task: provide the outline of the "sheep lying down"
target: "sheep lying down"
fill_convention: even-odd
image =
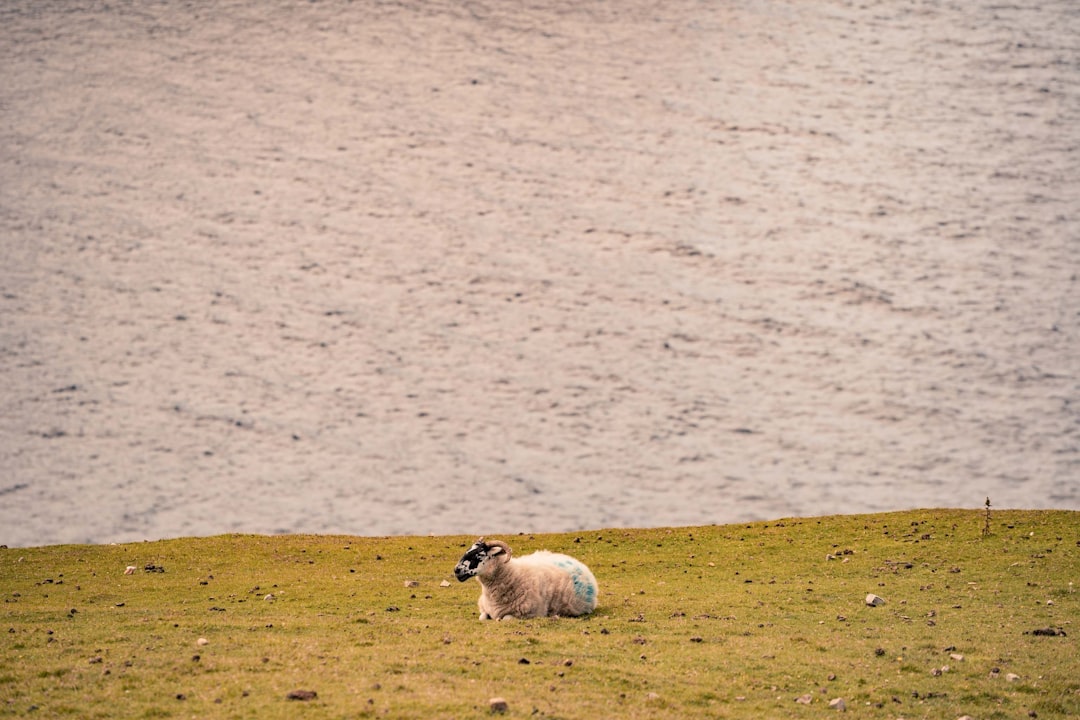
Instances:
[[[573,557],[543,550],[518,558],[512,556],[512,551],[504,541],[479,539],[467,551],[455,567],[455,575],[461,583],[476,575],[483,587],[478,603],[481,620],[511,617],[522,619],[549,616],[578,616],[590,613],[595,609],[598,593],[597,581],[587,566]]]

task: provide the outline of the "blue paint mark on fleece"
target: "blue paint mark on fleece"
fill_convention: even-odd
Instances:
[[[554,563],[559,567],[566,570],[570,574],[575,594],[578,598],[590,603],[592,603],[596,595],[597,588],[588,578],[584,577],[583,568],[580,562],[575,561],[571,559],[559,560]]]

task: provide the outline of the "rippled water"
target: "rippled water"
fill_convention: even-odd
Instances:
[[[0,544],[104,542],[228,532],[481,533],[686,524],[936,506],[1080,508],[1080,54],[1080,7],[1064,0],[1027,8],[987,2],[532,3],[527,6],[419,2],[275,5],[236,0],[192,8],[158,3],[5,2],[0,13]]]

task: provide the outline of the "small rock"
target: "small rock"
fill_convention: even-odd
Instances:
[[[403,587],[410,588],[418,587],[420,583],[415,580],[406,580]]]
[[[931,670],[931,675],[937,677],[942,675],[942,670],[938,668],[935,668]]]
[[[263,597],[264,601],[273,601],[277,598],[276,597],[273,593],[268,594]]]
[[[124,575],[131,575],[135,573],[138,567],[134,566],[127,566],[124,572]]]
[[[649,692],[646,696],[646,701],[655,701],[660,699],[660,695],[655,692]]]
[[[295,690],[288,693],[286,697],[287,700],[300,701],[309,701],[317,698],[317,692],[310,690]]]
[[[450,582],[446,580],[444,580],[440,583],[440,587],[446,588],[451,586]]]
[[[808,693],[796,698],[795,702],[801,704],[811,704],[813,700],[813,695]]]
[[[489,708],[492,713],[504,713],[508,711],[508,703],[503,697],[494,697],[489,700]]]
[[[950,658],[955,661],[959,662],[964,660],[964,656],[961,654],[956,653],[952,653],[951,655],[950,653]]]
[[[1009,682],[1015,682],[1021,680],[1020,676],[1014,673],[1008,673],[1006,676],[1006,680]]]
[[[846,711],[846,704],[843,698],[835,698],[829,702],[829,707],[832,709],[843,712]]]
[[[865,601],[867,606],[873,607],[880,606],[885,604],[885,600],[877,595],[871,593],[866,596]]]
[[[201,646],[205,646],[209,644],[209,640],[201,637],[197,641],[197,645]]]

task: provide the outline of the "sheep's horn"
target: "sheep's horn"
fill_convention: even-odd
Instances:
[[[507,557],[510,557],[512,553],[511,549],[509,545],[503,541],[499,540],[495,540],[489,541],[486,544],[489,548],[496,547],[500,548],[505,553]]]

